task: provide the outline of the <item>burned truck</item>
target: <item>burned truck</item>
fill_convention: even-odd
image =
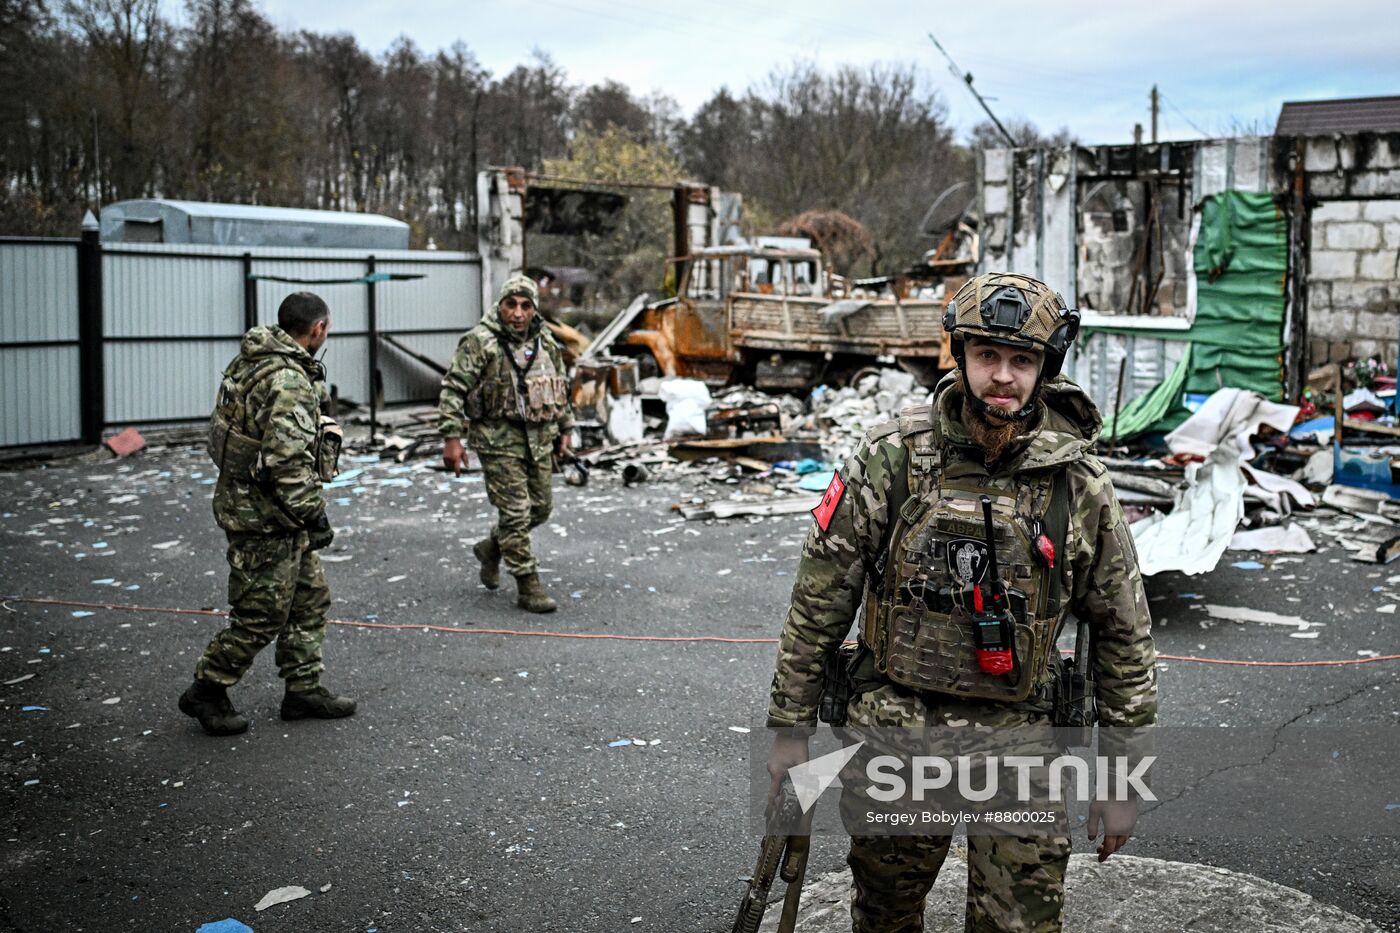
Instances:
[[[792,238],[760,238],[759,242],[701,248],[671,261],[677,268],[677,296],[653,302],[636,302],[595,339],[593,350],[642,356],[642,373],[697,378],[717,387],[739,382],[768,390],[804,390],[821,383],[845,383],[875,364],[895,362],[931,386],[940,370],[950,367],[942,341],[943,287],[928,296],[916,280],[905,276],[852,281],[829,272],[819,251]]]
[[[855,280],[831,273],[819,251],[804,237],[759,237],[747,242],[739,235],[740,195],[688,182],[663,185],[616,182],[616,187],[668,190],[672,216],[671,256],[662,279],[667,296],[655,301],[642,295],[604,327],[579,356],[596,362],[615,354],[632,359],[641,378],[652,375],[698,378],[715,387],[739,382],[768,390],[800,391],[822,383],[845,384],[870,366],[898,364],[930,387],[952,363],[942,342],[943,303],[961,283],[969,263],[932,254],[926,268],[895,276]],[[558,202],[589,204],[606,196],[614,199],[605,206],[615,213],[624,197],[606,192],[609,183],[537,175],[518,168],[484,171],[480,179],[483,304],[510,271],[525,266],[527,233],[585,229],[578,217],[593,217],[599,210],[560,211]],[[552,196],[548,212],[531,198],[546,192]]]

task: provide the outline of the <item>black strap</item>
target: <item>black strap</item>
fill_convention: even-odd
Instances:
[[[886,512],[886,523],[882,533],[874,564],[868,568],[873,588],[878,592],[883,585],[884,572],[894,540],[895,527],[900,523],[902,510],[910,495],[909,471],[911,460],[908,446],[900,444],[904,457],[904,464],[894,471],[887,493]]]
[[[1054,548],[1056,565],[1050,574],[1048,600],[1053,603],[1056,611],[1060,610],[1063,568],[1060,562],[1066,559],[1065,546],[1068,531],[1069,511],[1068,468],[1060,468],[1054,476],[1046,516],[1046,528]]]
[[[534,341],[534,351],[526,365],[522,368],[516,361],[511,348],[506,341],[498,340],[501,350],[506,357],[516,376],[518,389],[523,400],[527,395],[526,377],[534,365],[543,349],[541,338],[537,335]]]

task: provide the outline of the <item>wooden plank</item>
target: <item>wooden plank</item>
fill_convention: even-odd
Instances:
[[[1389,426],[1367,421],[1347,418],[1342,421],[1344,429],[1354,430],[1396,437],[1400,437],[1400,426]]]

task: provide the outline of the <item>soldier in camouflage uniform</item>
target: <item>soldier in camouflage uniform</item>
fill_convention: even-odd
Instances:
[[[944,323],[960,368],[940,383],[931,404],[904,410],[899,420],[870,430],[832,482],[803,549],[772,686],[768,725],[780,728],[767,766],[775,787],[790,767],[806,759],[806,734],[816,722],[824,661],[845,637],[864,598],[848,723],[854,727],[1014,727],[1044,724],[1050,716],[1056,634],[1069,611],[1090,624],[1090,667],[1097,680],[1097,717],[1100,724],[1137,727],[1156,721],[1155,655],[1149,613],[1130,531],[1105,469],[1089,452],[1102,423],[1089,397],[1057,373],[1079,320],[1058,295],[1036,279],[1010,274],[979,275],[956,294]],[[969,835],[968,931],[1060,931],[1064,878],[1071,842],[1059,830],[1037,836]],[[854,880],[853,929],[859,933],[923,930],[924,899],[949,849],[949,835],[864,835],[854,827],[849,858]],[[944,598],[974,580],[983,494],[994,503],[999,570],[1008,583],[1029,594],[1013,637],[1020,673],[994,675],[979,667],[967,613]],[[1128,842],[1137,818],[1132,800],[1095,802],[1089,810],[1089,838],[1103,827],[1100,861]],[[1055,496],[1064,533],[1058,554],[1038,563],[1034,550]],[[841,807],[851,827],[849,800],[860,794],[846,787]]]
[[[248,721],[232,707],[225,689],[238,683],[260,650],[276,638],[276,662],[286,687],[280,715],[284,719],[349,717],[355,710],[355,701],[334,695],[321,685],[323,639],[330,595],[317,553],[334,538],[321,494],[321,482],[333,475],[340,430],[320,412],[325,389],[323,368],[313,357],[324,343],[330,324],[328,306],[316,295],[302,292],[288,296],[279,307],[277,326],[256,326],[244,335],[238,356],[226,368],[211,419],[210,451],[220,469],[213,499],[214,514],[228,541],[229,625],[215,637],[197,663],[193,685],[180,697],[179,708],[212,735],[238,734],[248,729]]]
[[[517,274],[506,281],[498,294],[496,307],[487,312],[480,324],[463,335],[441,387],[439,429],[445,439],[443,457],[446,466],[459,474],[464,462],[463,437],[480,458],[488,497],[500,516],[487,537],[474,546],[482,584],[493,590],[499,587],[501,560],[517,581],[519,607],[535,613],[553,612],[558,606],[541,585],[529,532],[547,520],[552,510],[552,458],[557,444],[560,457],[568,457],[574,423],[561,349],[537,312],[539,290],[533,279]]]

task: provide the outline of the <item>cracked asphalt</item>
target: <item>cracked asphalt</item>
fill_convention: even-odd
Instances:
[[[774,637],[782,620],[807,516],[682,523],[669,506],[695,493],[695,483],[666,480],[626,490],[600,470],[586,489],[556,485],[556,516],[534,536],[561,612],[538,618],[518,612],[508,589],[493,594],[477,586],[469,546],[491,522],[480,479],[369,462],[327,497],[338,535],[327,562],[335,618],[411,627],[402,630],[333,626],[326,641],[327,685],[360,699],[360,714],[345,721],[282,723],[276,716],[281,689],[267,652],[232,696],[254,725],[244,736],[211,740],[174,707],[219,617],[6,601],[0,613],[0,931],[186,931],[231,916],[262,933],[281,931],[726,931],[757,849],[747,814],[749,755],[762,724],[775,648],[770,644],[572,639],[483,633],[487,629],[594,635]],[[0,595],[126,606],[224,609],[223,541],[208,512],[213,472],[200,450],[169,447],[123,461],[75,462],[0,474]],[[1161,654],[1259,660],[1349,659],[1400,652],[1392,604],[1400,600],[1400,569],[1357,564],[1336,549],[1294,558],[1232,553],[1207,577],[1159,576],[1148,583]],[[1230,767],[1253,773],[1300,767],[1283,740],[1299,728],[1365,729],[1385,738],[1400,724],[1400,663],[1273,668],[1161,661],[1162,724],[1218,733],[1230,761],[1197,763],[1200,776],[1243,813],[1259,811],[1259,784],[1217,780]],[[1132,855],[1219,866],[1289,886],[1390,929],[1400,930],[1400,808],[1386,810],[1374,793],[1356,795],[1357,825],[1256,827],[1226,820],[1184,833],[1150,829],[1128,845]],[[1295,638],[1287,626],[1213,620],[1205,605],[1250,607],[1307,619],[1317,637]],[[812,874],[843,867],[841,841],[817,839]],[[256,913],[253,906],[271,889],[303,886],[309,896]],[[1339,805],[1332,787],[1316,783],[1317,809]],[[1253,557],[1263,568],[1240,571],[1229,562]],[[1300,800],[1315,786],[1301,769]]]

